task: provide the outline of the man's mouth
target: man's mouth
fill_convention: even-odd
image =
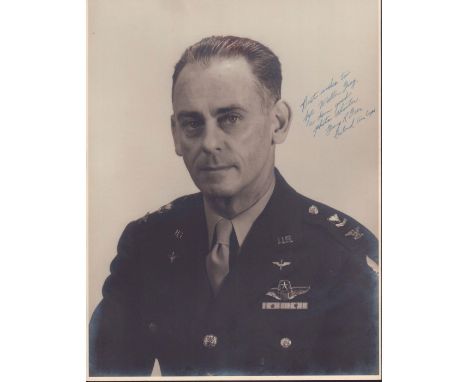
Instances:
[[[212,172],[221,171],[229,169],[233,167],[232,165],[218,165],[216,166],[203,166],[199,169],[202,171]]]

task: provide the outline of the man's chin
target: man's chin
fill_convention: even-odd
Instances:
[[[233,185],[225,184],[202,184],[199,188],[203,195],[210,198],[230,198],[236,194],[236,190]]]

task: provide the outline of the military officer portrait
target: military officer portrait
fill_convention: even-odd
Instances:
[[[362,224],[347,214],[297,192],[282,174],[275,161],[277,146],[286,143],[294,109],[282,96],[282,70],[280,59],[268,46],[249,38],[226,35],[216,35],[204,38],[188,47],[175,65],[172,77],[172,115],[167,117],[176,155],[180,157],[199,192],[181,196],[127,225],[118,242],[117,253],[110,265],[110,273],[102,288],[102,299],[92,314],[89,324],[89,376],[152,376],[157,365],[161,376],[268,376],[379,375],[379,247],[377,238]]]

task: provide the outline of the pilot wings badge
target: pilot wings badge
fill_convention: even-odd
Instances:
[[[279,267],[279,268],[281,272],[282,268],[287,266],[291,264],[291,262],[284,262],[282,258],[280,263],[276,261],[271,263]]]
[[[307,293],[310,289],[310,287],[292,287],[290,280],[280,280],[277,288],[272,288],[265,294],[274,298],[280,301],[289,301],[300,295]]]
[[[304,287],[292,287],[290,280],[280,280],[277,288],[270,288],[266,295],[270,296],[281,302],[262,302],[262,309],[273,310],[308,310],[308,302],[289,302],[298,296],[306,293],[310,290],[310,286]]]

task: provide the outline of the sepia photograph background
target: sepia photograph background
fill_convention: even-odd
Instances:
[[[109,266],[116,253],[117,242],[126,224],[182,195],[197,191],[180,157],[175,154],[170,127],[172,74],[174,66],[186,47],[208,36],[229,34],[254,39],[271,48],[281,61],[283,75],[282,98],[289,103],[293,114],[290,132],[287,141],[277,147],[276,165],[289,184],[301,194],[329,205],[355,218],[379,237],[380,151],[380,60],[380,23],[379,2],[374,0],[194,0],[89,0],[88,9],[88,319],[101,298],[101,287],[109,272]],[[338,124],[343,118],[336,118],[319,128],[320,100],[325,104],[323,109],[339,107],[333,90],[339,88],[348,92],[356,111],[353,128],[326,130],[328,123]]]
[[[102,168],[103,180],[91,185],[91,170],[96,175],[96,164],[90,165],[86,179],[86,149],[106,158],[116,138],[109,131],[109,145],[98,148],[86,143],[87,108],[86,95],[101,102],[100,108],[89,104],[89,112],[104,111],[116,121],[124,112],[117,105],[102,106],[117,94],[110,80],[112,71],[133,59],[125,54],[110,54],[110,44],[89,40],[86,24],[102,25],[107,40],[137,32],[142,26],[149,31],[157,28],[159,10],[131,12],[118,1],[89,1],[90,19],[85,1],[28,0],[20,2],[6,1],[0,5],[0,25],[3,53],[0,94],[3,108],[0,117],[2,132],[1,168],[2,176],[2,264],[5,271],[0,279],[2,299],[7,309],[2,317],[2,342],[3,348],[2,381],[82,381],[86,379],[86,333],[89,321],[83,311],[86,305],[86,187],[91,201],[97,207],[97,186],[104,190],[101,195],[131,191],[132,196],[122,196],[123,203],[108,202],[109,207],[89,212],[89,223],[96,232],[89,242],[89,280],[94,282],[93,300],[100,299],[101,280],[108,272],[108,261],[115,253],[116,241],[128,219],[158,207],[160,187],[146,190],[159,170],[158,163],[152,165],[149,177],[127,187],[125,181],[110,191],[108,184],[112,167]],[[386,382],[427,381],[457,381],[465,375],[468,312],[465,305],[467,257],[462,247],[467,228],[456,221],[441,221],[438,217],[452,211],[457,217],[467,215],[466,144],[468,137],[465,120],[468,56],[462,46],[466,45],[468,4],[464,2],[449,0],[442,7],[439,2],[383,0],[383,181],[383,234],[382,247],[384,255],[383,300],[383,377]],[[315,7],[314,11],[289,8],[278,17],[289,22],[274,24],[274,36],[282,36],[294,31],[300,36],[284,49],[308,45],[307,41],[321,42],[325,34],[298,33],[297,20],[304,20],[302,27],[317,31],[314,21],[327,30],[338,28]],[[344,205],[373,230],[372,224],[362,218],[364,195],[348,193],[351,183],[341,180],[340,190],[346,198],[334,198],[335,206]],[[256,22],[269,29],[267,18],[256,15],[242,19],[234,12],[229,18],[238,19],[230,24],[252,29]],[[96,83],[86,86],[87,47],[92,66],[88,72],[100,81],[110,76],[98,94]],[[209,20],[197,20],[198,16],[185,26],[171,22],[178,31],[200,28]],[[362,46],[351,28],[340,32],[341,40]],[[317,58],[317,65],[330,58],[320,42],[321,52],[312,46],[309,53]],[[128,44],[145,39],[150,42],[159,37],[145,33],[124,44],[129,52],[134,52]],[[364,27],[360,16],[355,23],[343,14],[339,19],[347,26]],[[296,108],[291,134],[303,132]],[[325,199],[331,193],[316,182],[311,197],[322,191]],[[128,12],[127,21],[138,16],[139,20],[127,25],[124,17],[115,18],[115,12]],[[317,72],[302,73],[302,80],[316,82]],[[91,120],[88,135],[106,127]],[[301,180],[292,173],[284,174],[295,187]],[[164,111],[154,104],[148,115],[159,115]],[[134,1],[140,6],[160,7],[154,2]],[[155,153],[162,148],[154,139],[151,152]],[[167,99],[162,89],[153,88],[153,93]],[[359,11],[355,2],[351,3],[352,18]],[[162,68],[156,68],[149,79],[158,78]],[[315,149],[325,143],[307,139]],[[342,53],[332,60],[336,65],[344,59]],[[96,239],[109,243],[98,248]],[[346,159],[342,165],[345,171],[351,164]],[[147,125],[131,124],[137,131]],[[366,40],[373,37],[363,33],[359,36]],[[123,40],[112,45],[115,52]],[[141,92],[128,93],[141,99]],[[281,156],[287,144],[278,147]],[[138,71],[131,71],[133,77],[140,78]],[[119,123],[106,128],[118,130]],[[370,65],[363,57],[361,65]],[[285,66],[287,57],[280,57]],[[332,12],[337,15],[341,5]],[[167,125],[150,127],[164,129]]]

